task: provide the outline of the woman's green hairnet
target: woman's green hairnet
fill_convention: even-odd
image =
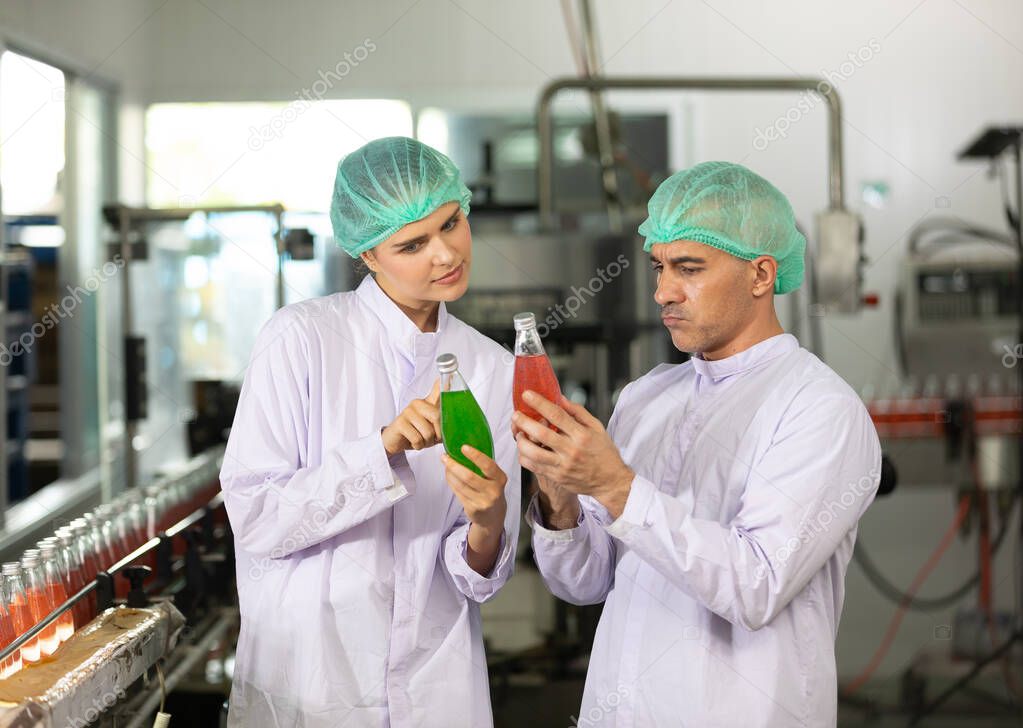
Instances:
[[[408,137],[388,137],[370,142],[343,158],[338,165],[330,208],[330,215],[335,242],[353,258],[374,247],[406,225],[427,217],[445,203],[458,202],[464,213],[468,214],[471,193],[462,182],[459,170],[448,157],[427,145]]]
[[[785,294],[800,287],[804,273],[805,237],[797,230],[794,214],[786,197],[769,182],[741,165],[724,162],[706,162],[676,173],[660,184],[648,204],[648,218],[639,226],[639,233],[646,238],[644,248],[648,253],[654,244],[685,240],[700,242],[746,260],[766,254],[777,261],[776,293]]]

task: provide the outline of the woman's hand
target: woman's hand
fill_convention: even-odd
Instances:
[[[479,468],[483,476],[478,475],[445,453],[442,457],[448,483],[460,502],[471,524],[468,535],[467,562],[478,574],[485,575],[491,573],[498,556],[507,508],[504,492],[507,476],[494,460],[468,445],[462,445],[462,453]]]
[[[383,428],[381,434],[385,450],[390,457],[406,450],[420,450],[431,447],[442,441],[441,421],[439,404],[440,394],[440,382],[438,378],[426,399],[414,399],[398,416],[391,424]]]

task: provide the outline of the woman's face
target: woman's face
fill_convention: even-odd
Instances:
[[[472,241],[468,221],[457,202],[450,202],[440,207],[427,217],[405,226],[371,250],[362,254],[362,259],[375,274],[381,287],[394,298],[407,305],[414,306],[421,302],[455,301],[467,291],[470,270]]]

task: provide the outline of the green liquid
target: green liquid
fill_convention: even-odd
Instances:
[[[461,446],[467,444],[490,457],[493,458],[493,440],[486,418],[471,392],[467,390],[441,392],[441,423],[444,446],[448,455],[477,474],[483,476],[479,468],[461,452]]]

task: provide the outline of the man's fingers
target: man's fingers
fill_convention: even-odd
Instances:
[[[523,394],[524,401],[546,420],[563,432],[569,432],[579,424],[560,406],[548,400],[538,393],[529,390]]]
[[[549,466],[553,466],[557,464],[559,457],[556,453],[545,449],[537,445],[524,435],[520,435],[516,440],[520,455],[524,455],[534,462],[543,464]]]
[[[561,394],[560,406],[570,414],[576,421],[585,426],[592,428],[594,424],[603,427],[602,423],[583,406],[570,400]]]
[[[513,419],[519,430],[533,440],[553,449],[558,449],[558,447],[564,443],[565,436],[559,433],[553,431],[548,427],[527,416],[520,413],[514,413]]]

